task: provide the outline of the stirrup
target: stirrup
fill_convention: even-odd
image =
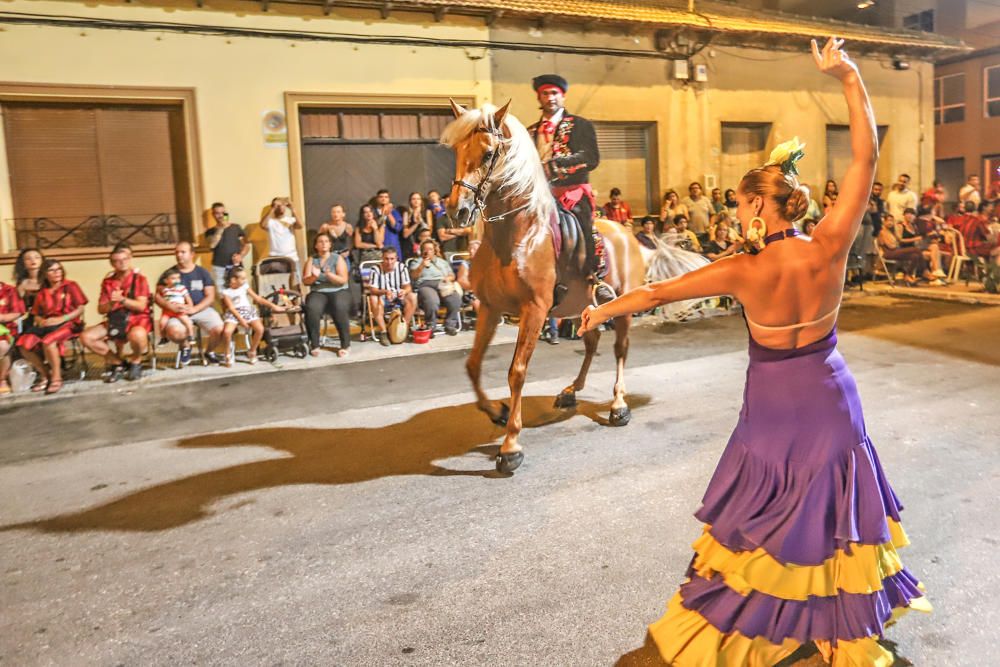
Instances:
[[[602,280],[595,278],[591,290],[591,301],[595,307],[602,305],[615,299],[617,295],[612,287]]]

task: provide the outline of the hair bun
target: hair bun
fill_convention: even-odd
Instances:
[[[802,185],[796,185],[786,200],[783,213],[783,217],[789,221],[793,221],[801,219],[807,212],[809,205],[809,192],[808,188]]]

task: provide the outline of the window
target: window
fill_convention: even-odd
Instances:
[[[423,140],[436,142],[447,124],[454,118],[449,110],[436,111],[395,111],[391,113],[375,112],[370,110],[330,109],[304,109],[300,117],[302,138],[311,142],[315,140],[334,140],[359,142],[370,141],[382,142],[393,141],[409,142]]]
[[[652,171],[656,159],[650,160],[650,132],[655,124],[645,123],[594,122],[600,158],[600,166],[589,175],[600,206],[608,201],[610,190],[617,187],[621,190],[623,199],[630,205],[633,215],[645,215],[654,210],[653,204]]]
[[[771,123],[756,123],[722,122],[721,127],[721,152],[720,185],[721,189],[735,188],[743,177],[749,170],[762,165],[768,157],[767,146],[771,131]]]
[[[965,114],[965,73],[960,73],[934,78],[934,109],[935,125],[950,123],[963,122]]]
[[[905,16],[903,20],[903,28],[908,29],[917,30],[925,32],[934,32],[934,10],[930,9],[924,11]]]
[[[1000,65],[984,68],[984,113],[986,118],[1000,117]]]
[[[827,153],[827,178],[839,182],[846,172],[852,158],[849,125],[827,125],[826,131]],[[877,135],[880,146],[883,143],[889,127],[880,124],[877,128]],[[818,192],[822,194],[822,188]]]
[[[192,208],[189,193],[183,109],[182,104],[25,102],[11,101],[2,103],[17,247],[37,247],[42,249],[105,248],[125,239],[134,246],[174,244],[180,238],[192,238]]]

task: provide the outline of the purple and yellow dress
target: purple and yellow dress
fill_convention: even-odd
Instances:
[[[771,349],[749,339],[749,361],[743,406],[736,426],[695,516],[705,524],[685,581],[667,607],[667,613],[648,629],[664,660],[678,667],[762,667],[774,665],[803,645],[813,642],[834,667],[890,667],[894,656],[877,643],[886,625],[907,609],[931,611],[920,583],[903,565],[896,550],[909,543],[900,523],[901,505],[886,478],[865,427],[857,386],[838,350],[835,328],[825,338],[798,349]]]

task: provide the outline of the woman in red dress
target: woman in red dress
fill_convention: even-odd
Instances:
[[[18,331],[18,322],[23,316],[26,310],[23,302],[15,286],[0,282],[0,395],[10,393],[11,389],[7,381],[8,374],[11,366],[11,353]]]
[[[30,312],[34,320],[17,342],[23,356],[39,372],[39,378],[32,390],[54,394],[62,388],[61,363],[65,342],[78,335],[83,329],[82,314],[88,301],[77,283],[65,279],[65,272],[60,260],[46,259],[41,268],[42,284]],[[42,354],[37,350],[42,347]]]

